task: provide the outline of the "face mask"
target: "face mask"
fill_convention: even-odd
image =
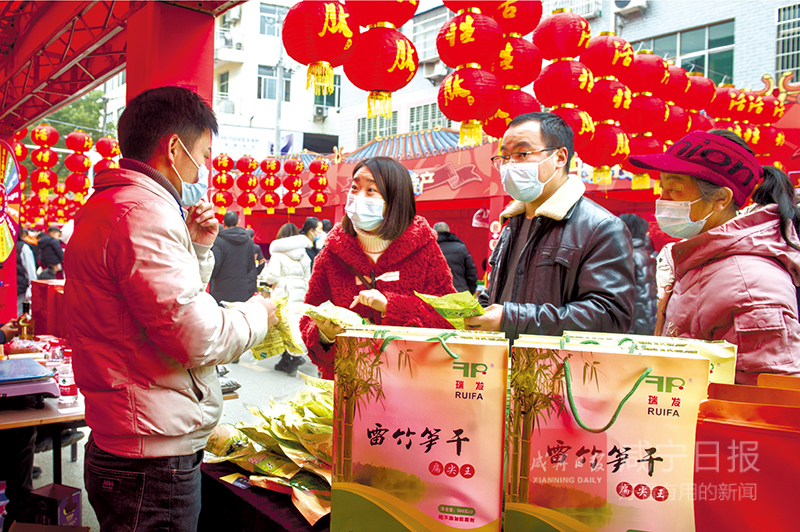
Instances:
[[[322,236],[321,234],[317,234],[313,237],[313,241],[316,242],[320,240]]]
[[[510,196],[516,200],[524,202],[531,202],[536,200],[542,193],[545,186],[555,175],[557,170],[543,183],[538,179],[539,169],[539,165],[556,155],[554,152],[550,157],[540,162],[508,163],[501,167],[501,178],[504,189]]]
[[[181,145],[194,164],[198,167],[198,179],[196,183],[189,183],[182,179],[173,163],[172,167],[175,172],[182,181],[181,200],[181,204],[185,207],[191,207],[201,200],[207,191],[208,187],[209,169],[204,165],[199,165],[194,159],[188,151],[182,141],[178,139]]]
[[[690,217],[691,205],[702,200],[698,199],[693,201],[680,201],[656,200],[655,213],[655,217],[658,224],[662,231],[671,236],[676,238],[685,239],[691,238],[701,233],[706,221],[711,215],[713,211],[699,221],[692,221]]]
[[[347,201],[345,208],[346,213],[355,226],[364,231],[371,231],[379,227],[383,220],[383,212],[385,203],[383,199],[375,198],[370,198],[348,194]]]

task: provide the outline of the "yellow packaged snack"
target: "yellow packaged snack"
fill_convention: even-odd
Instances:
[[[278,323],[270,328],[263,341],[251,349],[255,358],[260,360],[281,354],[285,351],[291,354],[299,355],[308,352],[302,341],[298,325],[299,319],[293,319],[294,314],[304,311],[307,306],[301,303],[288,304],[285,297],[273,301],[277,308]]]
[[[415,291],[416,295],[431,306],[457,329],[465,330],[464,318],[481,315],[486,313],[475,297],[468,291],[450,294],[440,297],[419,293]]]
[[[333,305],[329,300],[316,307],[310,307],[304,313],[313,319],[322,321],[329,320],[335,324],[345,328],[351,328],[365,323],[365,320],[351,310]]]

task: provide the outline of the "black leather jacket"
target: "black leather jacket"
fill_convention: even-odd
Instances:
[[[510,251],[524,219],[524,213],[513,217],[506,223],[490,260],[492,271],[488,288],[478,298],[483,306],[501,302],[504,307],[501,329],[512,340],[523,334],[559,336],[566,330],[620,333],[628,333],[632,323],[635,289],[631,236],[624,223],[606,210],[587,198],[581,197],[560,221],[542,216],[537,217],[516,272],[507,272]],[[505,282],[515,283],[511,301],[498,301]]]
[[[634,321],[630,331],[632,334],[653,335],[655,329],[657,305],[657,294],[655,277],[656,261],[647,250],[645,241],[636,237],[633,241],[633,252],[636,281],[636,288]]]

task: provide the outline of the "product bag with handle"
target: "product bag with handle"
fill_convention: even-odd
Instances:
[[[614,532],[690,532],[694,530],[691,489],[698,404],[707,395],[709,360],[693,354],[673,355],[641,354],[634,345],[622,347],[597,343],[580,344],[558,339],[522,335],[512,348],[511,386],[512,391],[507,430],[505,531]]]
[[[331,531],[443,531],[460,530],[501,531],[504,424],[508,362],[508,342],[502,334],[474,334],[439,330],[366,327],[337,336],[337,358],[335,362],[334,455]]]

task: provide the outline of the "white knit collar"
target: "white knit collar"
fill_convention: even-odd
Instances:
[[[364,231],[354,226],[356,232],[359,245],[365,253],[383,253],[393,241],[383,239],[380,237]]]

